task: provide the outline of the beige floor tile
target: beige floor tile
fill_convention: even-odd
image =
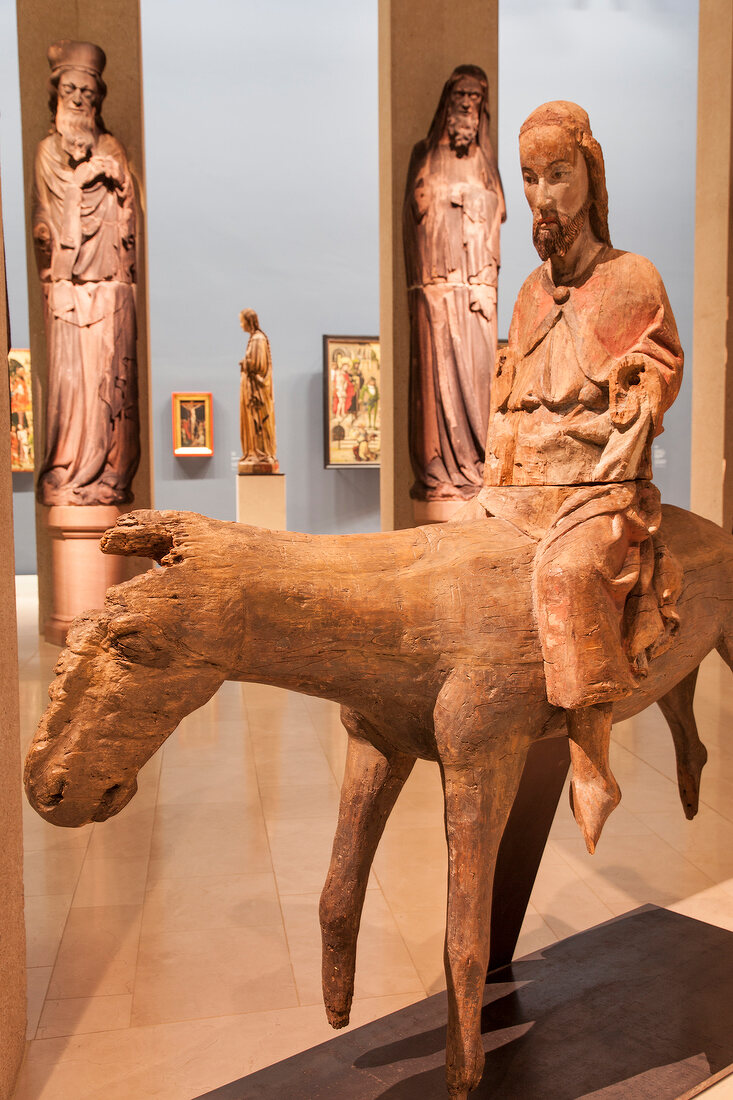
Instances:
[[[31,1045],[13,1100],[142,1100],[179,1100],[195,1096],[334,1037],[321,1006],[310,1006],[215,1018],[38,1041]],[[420,994],[408,994],[353,1002],[351,1028],[355,1028],[422,999]]]
[[[157,932],[141,936],[133,1000],[132,1023],[136,1026],[188,1019],[263,1011],[297,1005],[298,1000],[284,934],[281,927],[267,929],[243,927],[179,932]]]
[[[161,771],[158,806],[175,805],[189,806],[200,803],[238,802],[245,808],[259,805],[259,797],[256,772],[251,762],[231,761],[224,760],[214,767],[204,767],[197,764],[185,765],[173,765],[166,762]]]
[[[164,879],[151,883],[146,894],[143,915],[143,932],[149,934],[158,931],[187,931],[239,927],[243,926],[273,928],[281,927],[282,917],[273,873],[269,871],[260,874],[222,875]]]
[[[216,696],[202,708],[205,714],[210,717],[213,722],[236,722],[246,716],[245,706],[242,700],[232,695],[226,694],[216,695]]]
[[[555,942],[558,938],[543,917],[530,903],[527,910],[518,939],[514,954],[514,958],[520,958],[525,955],[539,951]]]
[[[248,712],[261,708],[274,711],[289,706],[300,710],[306,708],[302,696],[286,689],[269,685],[254,683],[243,683],[241,687],[242,693]]]
[[[314,733],[312,745],[294,748],[268,743],[264,752],[258,745],[254,751],[258,781],[262,787],[292,784],[301,786],[308,778],[317,784],[334,783],[333,772]]]
[[[71,904],[72,894],[40,895],[27,897],[25,901],[26,953],[28,967],[50,967],[54,964]]]
[[[237,720],[217,721],[209,715],[197,712],[187,718],[167,740],[162,751],[164,763],[168,765],[194,766],[206,768],[225,766],[231,759],[237,766],[249,767],[253,760],[253,752],[244,714]]]
[[[48,999],[44,1006],[35,1038],[42,1039],[99,1032],[113,1031],[129,1027],[132,1002],[132,994],[114,996],[105,996],[86,998],[70,998],[58,1000]]]
[[[390,823],[393,827],[426,826],[442,831],[444,814],[444,800],[438,765],[431,761],[417,761],[412,772],[398,798],[390,818]]]
[[[260,752],[271,753],[281,752],[283,756],[286,750],[297,751],[317,747],[318,739],[310,714],[305,710],[292,707],[276,711],[261,709],[256,710],[248,709],[247,718],[250,739],[255,757]]]
[[[87,855],[83,865],[72,904],[74,908],[100,906],[141,905],[144,898],[148,864],[148,858],[93,858]]]
[[[58,848],[35,850],[27,853],[24,862],[24,887],[26,896],[62,894],[73,894],[80,874],[85,854],[84,848],[75,846]]]
[[[299,723],[292,723],[287,720],[268,725],[266,718],[261,729],[257,727],[251,735],[252,753],[260,774],[264,775],[269,767],[275,769],[275,777],[283,774],[297,777],[299,770],[306,766],[321,766],[325,755],[322,746],[308,716],[304,715]]]
[[[66,848],[77,848],[86,849],[95,826],[89,825],[76,829],[55,826],[44,820],[30,805],[23,793],[22,798],[22,809],[24,849],[26,853],[44,852]]]
[[[247,810],[239,802],[217,804],[200,804],[196,806],[160,806],[157,811],[150,851],[149,882],[165,878],[214,874],[240,874],[270,871],[271,867],[270,850],[260,808]]]
[[[118,858],[123,859],[148,858],[155,815],[155,806],[139,806],[134,799],[118,814],[104,822],[93,824],[87,852],[88,859],[105,859]]]
[[[643,814],[630,812],[623,799],[621,804],[615,809],[605,823],[603,831],[603,837],[614,836],[631,836],[648,834],[652,831]],[[568,838],[576,838],[579,834],[579,829],[570,808],[568,794],[568,783],[560,798],[550,835],[551,839]]]
[[[612,911],[577,872],[568,866],[568,874],[560,874],[554,867],[547,869],[541,866],[531,896],[531,903],[558,940],[608,920],[614,915]]]
[[[358,942],[355,987],[355,996],[361,998],[384,996],[397,993],[424,992],[424,988],[395,921],[380,891],[367,889]],[[284,896],[282,900],[283,917],[300,1004],[322,1004],[321,975],[321,941],[318,914],[319,894]]]
[[[374,870],[378,882],[391,908],[400,911],[424,907],[431,909],[441,908],[445,911],[447,884],[447,849],[442,825],[397,827],[389,821],[374,861]]]
[[[733,1078],[728,1077],[701,1093],[705,1098],[705,1100],[733,1100]]]
[[[321,818],[328,813],[335,822],[338,813],[340,798],[340,791],[329,769],[326,779],[320,777],[314,778],[313,782],[297,783],[291,780],[278,783],[262,783],[260,788],[263,812],[268,822],[273,819],[280,822],[294,820],[305,822],[312,818]],[[307,773],[301,772],[301,779]]]
[[[393,915],[419,977],[428,995],[435,993],[445,988],[443,949],[445,933],[445,910],[443,906],[432,909],[426,907],[403,910],[395,910]]]
[[[717,886],[682,899],[669,905],[668,908],[689,917],[733,931],[733,880],[729,880],[730,891],[721,886]]]
[[[338,729],[329,729],[325,731],[318,730],[318,739],[325,756],[328,761],[335,780],[340,787],[343,780],[347,750],[347,735],[338,719]],[[317,716],[314,720],[317,727],[319,723]],[[329,724],[334,725],[333,720],[329,719]]]
[[[272,862],[278,889],[281,895],[311,893],[320,893],[326,877],[330,860],[336,823],[336,818],[334,813],[331,817],[309,819],[306,826],[299,820],[281,820],[269,819],[268,832]]]
[[[27,998],[27,1017],[26,1036],[29,1040],[34,1038],[45,1000],[52,972],[52,966],[44,966],[42,967],[29,967],[26,972]]]
[[[70,909],[48,992],[50,999],[132,994],[135,976],[142,907],[132,906],[98,907]]]
[[[678,854],[659,837],[603,837],[594,856],[588,858],[582,839],[557,841],[557,845],[566,858],[600,899],[617,915],[647,902],[665,906],[707,889],[713,884],[710,878]]]

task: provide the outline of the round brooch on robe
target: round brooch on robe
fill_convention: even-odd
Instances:
[[[568,300],[570,296],[570,291],[568,287],[564,286],[560,286],[555,288],[552,295],[556,304],[561,305],[565,304]]]

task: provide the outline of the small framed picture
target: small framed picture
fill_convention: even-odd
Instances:
[[[11,425],[11,471],[16,472],[32,472],[34,468],[34,448],[31,365],[29,349],[11,348],[8,355]]]
[[[324,372],[324,420],[325,468],[360,467],[379,468],[380,460],[381,413],[380,402],[380,346],[378,336],[338,336],[324,335],[323,340]]]
[[[177,456],[213,456],[213,414],[211,393],[174,392],[172,396],[173,453]]]

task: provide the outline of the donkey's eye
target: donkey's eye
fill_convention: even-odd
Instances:
[[[132,632],[118,635],[111,640],[111,648],[119,657],[130,662],[155,667],[165,667],[169,662],[169,655],[148,636],[139,632]]]

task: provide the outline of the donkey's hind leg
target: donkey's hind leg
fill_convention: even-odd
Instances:
[[[415,762],[415,758],[396,752],[384,753],[368,741],[370,727],[362,717],[352,710],[342,707],[342,719],[349,736],[345,773],[342,788],[338,822],[329,871],[320,902],[320,919],[322,935],[322,977],[324,1001],[328,1020],[335,1029],[348,1025],[353,992],[357,938],[371,864],[389,814]]]
[[[701,771],[707,760],[707,752],[699,737],[693,710],[694,692],[699,669],[695,668],[674,687],[657,701],[660,708],[671,730],[675,748],[679,794],[686,817],[691,820],[698,810]]]

